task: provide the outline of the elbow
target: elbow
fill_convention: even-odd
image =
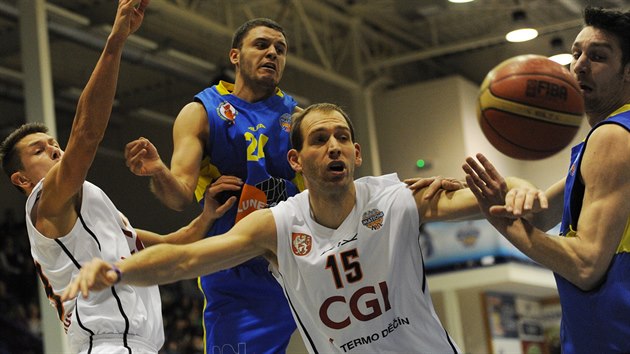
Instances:
[[[191,199],[185,197],[180,195],[179,195],[174,198],[166,203],[166,206],[176,211],[184,211],[189,204],[191,203]]]
[[[70,139],[75,140],[80,142],[80,146],[84,148],[94,147],[96,149],[104,138],[104,130],[100,131],[91,127],[87,126],[88,125],[75,122],[79,119],[76,118],[72,128]],[[86,121],[90,118],[86,117],[82,117],[81,123],[82,122]]]
[[[583,291],[590,291],[598,287],[603,281],[606,275],[606,271],[607,267],[600,267],[595,264],[597,263],[590,263],[579,266],[577,275],[573,282],[576,287]]]
[[[598,286],[601,282],[601,278],[586,277],[582,277],[573,282],[573,284],[581,290],[586,292],[594,289],[598,287]]]
[[[199,270],[202,266],[201,260],[190,252],[186,252],[185,257],[178,262],[173,268],[171,276],[172,276],[172,281],[177,281],[185,279],[192,279],[202,275]]]
[[[187,202],[184,202],[180,200],[175,201],[171,201],[163,200],[164,204],[169,208],[175,211],[181,212],[185,210],[185,209],[188,204]]]
[[[178,264],[170,271],[169,277],[171,278],[169,282],[173,282],[190,278],[192,278],[188,276],[188,272],[190,268],[190,265],[186,262],[182,262]]]

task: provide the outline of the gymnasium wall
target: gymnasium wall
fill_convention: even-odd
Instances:
[[[578,143],[588,132],[588,124],[585,119],[580,130],[568,148],[546,159],[535,161],[523,161],[510,158],[498,151],[488,142],[477,123],[476,112],[476,101],[478,86],[460,77],[452,76],[446,78],[393,89],[381,90],[374,104],[376,113],[381,165],[384,173],[398,172],[401,178],[437,175],[460,177],[464,176],[461,166],[465,158],[480,152],[486,155],[502,174],[517,176],[527,179],[544,189],[564,176],[567,169],[571,146]],[[427,160],[428,166],[420,170],[415,163],[420,158]]]

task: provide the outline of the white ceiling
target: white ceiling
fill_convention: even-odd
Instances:
[[[231,75],[227,56],[233,31],[245,20],[256,17],[273,18],[284,26],[288,34],[290,52],[283,87],[308,101],[309,89],[306,78],[315,79],[349,90],[365,87],[376,80],[386,80],[392,85],[402,85],[452,75],[460,75],[479,84],[490,69],[503,60],[519,54],[553,55],[552,38],[561,38],[567,51],[581,24],[581,9],[587,4],[628,10],[630,0],[589,1],[581,0],[478,0],[463,4],[454,4],[443,0],[152,0],[144,24],[126,50],[117,99],[119,112],[156,112],[170,120],[195,93],[218,78]],[[57,108],[71,112],[97,58],[115,13],[114,0],[48,0],[46,4],[54,91]],[[19,0],[0,0],[0,128],[7,129],[24,121],[22,72],[29,69],[22,66],[19,35]],[[541,32],[537,39],[524,43],[507,43],[503,36],[512,21],[514,10],[525,10],[529,21]]]

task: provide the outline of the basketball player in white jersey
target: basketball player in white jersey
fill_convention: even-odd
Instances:
[[[158,245],[115,264],[96,260],[87,265],[64,294],[64,298],[73,298],[80,290],[84,296],[115,283],[146,285],[171,282],[225,269],[257,256],[265,256],[272,266],[274,275],[283,288],[309,353],[458,353],[459,349],[443,327],[434,310],[427,285],[419,241],[419,226],[423,222],[482,216],[475,198],[468,188],[446,193],[443,189],[430,199],[424,199],[427,187],[413,193],[395,174],[353,180],[354,169],[362,163],[361,147],[355,142],[351,122],[340,108],[331,104],[316,104],[293,116],[291,139],[293,148],[287,153],[292,169],[303,173],[308,189],[274,207],[257,211],[249,215],[225,234],[182,246]],[[495,195],[496,203],[503,205],[503,195]]]
[[[120,284],[85,298],[64,302],[60,296],[85,263],[97,256],[112,263],[128,257],[151,244],[163,242],[187,242],[202,238],[210,225],[229,205],[218,207],[211,197],[204,212],[189,225],[165,237],[146,231],[134,230],[101,189],[85,180],[108,122],[116,89],[122,52],[125,40],[141,26],[149,0],[120,0],[115,21],[100,58],[80,98],[65,153],[41,123],[27,123],[17,129],[6,138],[0,147],[2,167],[14,185],[28,196],[26,207],[26,221],[32,256],[46,292],[68,335],[72,353],[157,353],[164,341],[160,296],[157,286],[141,287]],[[207,194],[217,195],[222,189],[215,186]]]

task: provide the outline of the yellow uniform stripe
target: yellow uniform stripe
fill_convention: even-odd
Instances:
[[[224,81],[220,80],[219,84],[216,85],[217,90],[219,94],[224,95],[230,94],[233,93],[234,89],[234,84]],[[277,87],[276,88],[276,92],[274,93],[280,97],[284,97],[284,92]]]
[[[210,163],[210,159],[207,156],[202,160],[200,168],[200,172],[195,191],[195,196],[198,203],[202,199],[207,188],[214,180],[218,179],[221,175],[216,166]]]

